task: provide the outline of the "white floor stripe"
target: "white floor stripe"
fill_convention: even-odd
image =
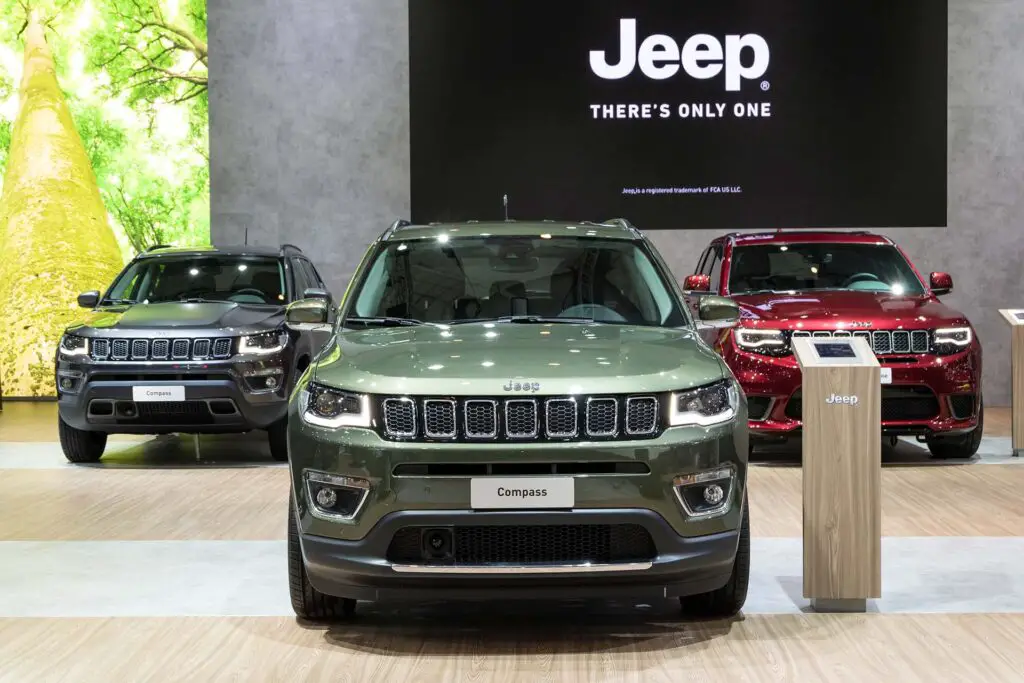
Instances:
[[[0,617],[213,616],[290,616],[284,541],[107,541],[99,542],[0,542]],[[892,537],[883,540],[883,597],[871,604],[871,611],[886,613],[1024,613],[1024,538]],[[802,598],[800,538],[763,538],[754,540],[751,584],[745,614],[793,614],[806,609],[808,602]]]

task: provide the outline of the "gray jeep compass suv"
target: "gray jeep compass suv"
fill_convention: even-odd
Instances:
[[[65,330],[58,346],[56,362],[60,441],[67,460],[78,463],[99,461],[109,434],[225,433],[267,430],[273,458],[287,460],[286,427],[289,394],[295,382],[330,335],[329,325],[285,325],[286,307],[299,300],[317,300],[333,314],[333,302],[315,268],[296,246],[286,245],[280,248],[250,247],[151,248],[128,264],[105,293],[91,291],[79,295],[78,304],[90,312]]]

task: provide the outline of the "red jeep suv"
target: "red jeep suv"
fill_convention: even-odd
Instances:
[[[953,290],[949,274],[932,272],[927,285],[900,248],[888,238],[865,232],[796,231],[755,234],[731,234],[715,239],[702,254],[694,275],[686,277],[684,287],[693,302],[704,291],[734,298],[742,313],[737,328],[705,332],[735,374],[747,395],[752,441],[783,440],[801,428],[801,374],[789,342],[794,337],[860,336],[869,341],[882,367],[881,433],[894,441],[898,435],[913,435],[926,444],[934,457],[965,458],[975,454],[981,442],[983,419],[981,387],[982,355],[977,335],[965,315],[940,303],[938,297]]]

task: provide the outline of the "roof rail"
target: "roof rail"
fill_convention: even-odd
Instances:
[[[153,245],[146,248],[143,253],[148,253],[160,249],[172,248],[176,245],[156,244],[158,245]]]
[[[280,248],[282,254],[290,253],[294,253],[303,254],[302,250],[297,246],[293,244],[283,243]]]
[[[614,218],[604,221],[605,224],[614,225],[623,229],[631,231],[635,236],[640,237],[641,233],[628,219],[619,217],[618,218]]]
[[[382,237],[383,240],[386,240],[390,238],[394,232],[401,228],[411,225],[410,221],[405,219],[396,219],[384,234]]]

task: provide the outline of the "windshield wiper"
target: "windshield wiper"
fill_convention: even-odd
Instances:
[[[345,323],[359,323],[367,325],[398,326],[417,326],[431,324],[424,321],[409,318],[385,316],[383,317],[350,317],[346,319]]]
[[[591,323],[595,322],[593,318],[581,317],[563,317],[532,315],[513,315],[509,316],[503,316],[496,319],[499,322],[503,322],[521,324],[536,324],[559,323],[575,324],[584,323]]]
[[[101,304],[121,305],[134,304],[138,302],[128,299],[106,298],[101,301]]]

